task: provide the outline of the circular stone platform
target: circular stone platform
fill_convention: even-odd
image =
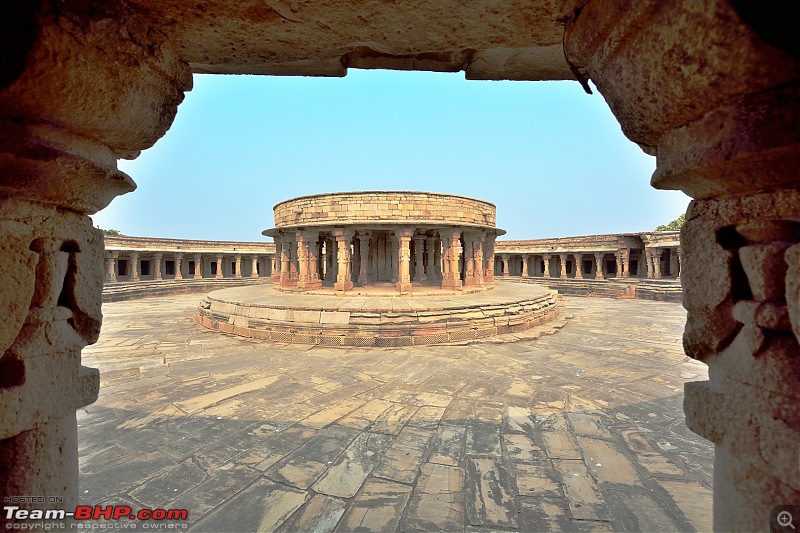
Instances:
[[[427,294],[423,296],[402,296],[387,290],[362,291],[359,295],[337,296],[333,291],[314,294],[289,294],[276,291],[269,285],[231,288],[210,292],[201,302],[196,317],[197,322],[209,328],[227,333],[274,342],[316,344],[328,346],[371,346],[384,347],[422,345],[457,342],[524,330],[551,320],[559,314],[556,292],[534,285],[497,286],[490,292],[471,294]]]

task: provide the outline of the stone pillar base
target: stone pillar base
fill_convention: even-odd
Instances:
[[[352,281],[348,281],[344,282],[335,282],[334,285],[334,289],[337,291],[347,291],[352,290],[353,286],[353,285]]]
[[[398,291],[402,293],[411,292],[412,288],[412,284],[409,282],[404,283],[402,282],[397,282],[396,286]]]

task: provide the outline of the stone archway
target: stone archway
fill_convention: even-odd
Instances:
[[[778,19],[763,18],[745,2],[620,2],[605,0],[566,2],[558,9],[545,2],[509,2],[502,6],[418,1],[401,7],[381,3],[354,5],[209,2],[202,12],[180,2],[148,0],[115,1],[83,0],[55,9],[50,2],[17,1],[3,7],[9,56],[0,68],[0,167],[3,171],[0,211],[2,302],[8,318],[0,326],[3,371],[0,464],[3,494],[75,495],[77,488],[76,408],[97,398],[98,374],[79,365],[80,349],[96,339],[103,272],[102,240],[87,217],[136,185],[116,168],[116,158],[132,158],[159,139],[169,127],[194,72],[344,76],[348,67],[464,71],[469,79],[578,79],[588,91],[590,78],[608,102],[627,136],[659,160],[652,182],[656,188],[679,189],[693,197],[682,234],[685,304],[689,312],[684,341],[687,354],[712,366],[712,381],[687,385],[685,403],[688,426],[716,443],[715,524],[716,529],[763,529],[772,505],[800,501],[797,386],[800,325],[800,194],[798,188],[798,51],[793,33]]]

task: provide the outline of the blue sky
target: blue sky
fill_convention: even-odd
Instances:
[[[656,162],[626,138],[600,94],[586,95],[577,82],[500,82],[463,80],[463,74],[351,70],[345,78],[324,78],[197,75],[171,129],[158,143],[134,161],[120,161],[119,166],[138,183],[137,191],[115,199],[109,207],[93,216],[96,226],[117,229],[128,235],[219,240],[266,240],[259,232],[273,225],[272,206],[294,196],[327,192],[361,190],[420,190],[464,195],[487,200],[497,205],[497,225],[509,231],[505,238],[520,239],[651,230],[684,212],[689,200],[682,192],[653,190],[648,183]]]

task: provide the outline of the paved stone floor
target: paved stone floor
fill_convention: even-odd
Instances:
[[[685,313],[678,303],[567,297],[563,302],[573,317],[557,334],[517,342],[388,349],[353,349],[276,345],[214,333],[191,322],[201,295],[184,295],[105,304],[102,339],[84,351],[84,364],[101,368],[102,388],[98,402],[78,411],[82,503],[189,510],[190,529],[196,531],[569,531],[710,531],[713,446],[685,428],[681,406],[683,382],[706,379],[706,366],[684,357],[680,341]]]

